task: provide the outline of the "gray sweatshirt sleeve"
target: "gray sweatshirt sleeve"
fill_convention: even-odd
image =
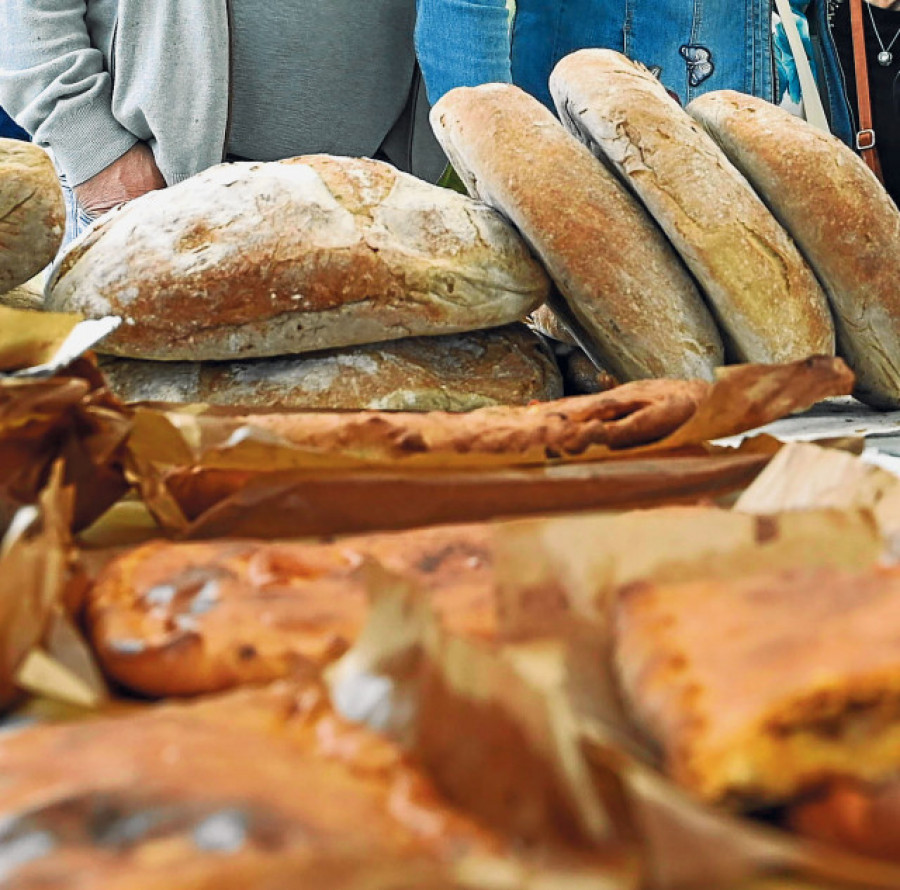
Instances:
[[[0,103],[37,142],[52,150],[57,164],[72,186],[81,184],[116,160],[138,141],[136,136],[123,127],[113,115],[111,80],[100,51],[91,46],[85,20],[86,0],[0,0],[0,96]]]

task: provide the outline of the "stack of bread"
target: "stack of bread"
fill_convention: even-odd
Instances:
[[[47,308],[92,316],[117,315],[125,322],[101,347],[115,357],[102,365],[115,391],[128,399],[233,404],[256,408],[463,410],[494,404],[520,404],[562,396],[561,379],[549,349],[519,321],[547,296],[548,279],[513,228],[498,213],[465,196],[420,181],[374,160],[311,156],[281,162],[224,164],[164,191],[151,193],[108,215],[68,249],[56,265],[47,284]]]
[[[549,82],[562,125],[535,100],[513,86],[498,84],[453,90],[431,112],[434,130],[471,193],[508,215],[542,259],[560,294],[549,303],[566,330],[595,362],[619,378],[709,376],[722,359],[770,363],[835,352],[835,342],[858,376],[857,396],[879,407],[900,407],[900,294],[894,284],[900,274],[900,212],[866,166],[844,145],[767,102],[731,92],[709,93],[683,111],[650,72],[611,50],[582,50],[560,61]],[[534,321],[540,330],[555,335],[545,316]]]

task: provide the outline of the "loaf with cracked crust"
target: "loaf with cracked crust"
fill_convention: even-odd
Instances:
[[[365,583],[357,571],[365,558],[375,559],[391,571],[410,579],[428,596],[441,620],[456,633],[490,638],[495,632],[492,592],[492,540],[489,526],[471,525],[356,537],[332,544],[244,541],[181,543],[152,542],[119,557],[105,568],[89,595],[86,615],[91,638],[103,669],[122,686],[145,695],[162,696],[200,694],[303,672],[315,674],[346,651],[359,634],[369,611]]]
[[[789,231],[824,285],[833,311],[839,351],[857,376],[856,396],[878,408],[900,408],[900,211],[862,160],[842,142],[772,104],[737,92],[723,91],[705,95],[691,103],[688,109],[753,185],[775,215]]]
[[[410,763],[396,744],[335,714],[322,691],[311,684],[282,683],[260,690],[245,690],[191,704],[134,707],[122,715],[29,727],[0,736],[0,768],[5,779],[0,811],[3,887],[7,890],[241,890],[286,890],[387,890],[391,888],[436,887],[445,890],[459,886],[453,878],[457,866],[471,857],[501,860],[500,871],[528,870],[507,843],[443,800],[425,773]],[[513,876],[505,888],[521,886]]]
[[[422,335],[446,334],[500,326],[521,319],[547,296],[548,278],[511,226],[496,212],[464,196],[423,182],[379,161],[316,155],[281,162],[221,164],[170,188],[145,195],[105,217],[70,247],[56,266],[46,288],[47,309],[82,312],[85,316],[120,315],[125,322],[101,344],[104,352],[128,357],[163,360],[219,360],[286,355]]]
[[[485,331],[437,337],[404,339],[301,356],[231,362],[155,362],[104,356],[99,363],[112,391],[125,401],[191,402],[259,409],[326,409],[431,411],[466,411],[490,405],[521,405],[560,398],[563,394],[562,377],[552,354],[539,337],[521,323]]]
[[[492,84],[451,90],[432,108],[431,119],[435,133],[471,193],[507,215],[537,252],[570,310],[591,340],[592,353],[618,378],[712,378],[714,368],[723,363],[723,347],[714,323],[693,281],[658,227],[624,186],[535,99],[513,85]]]
[[[819,354],[834,355],[834,328],[824,292],[799,250],[743,176],[702,128],[670,97],[661,83],[646,69],[613,50],[592,49],[575,52],[558,63],[551,76],[550,89],[563,123],[615,168],[661,226],[703,289],[728,345],[738,360],[761,363],[781,363]]]
[[[636,718],[660,746],[667,771],[679,783],[706,801],[750,806],[784,803],[833,776],[877,782],[900,773],[900,569],[875,568],[863,571],[797,570],[747,577],[669,585],[636,585],[622,593],[617,608],[615,661],[624,691]]]
[[[33,144],[17,140],[0,138],[0,294],[4,294],[35,276],[53,259],[62,242],[65,226],[65,205],[57,174],[47,152]]]

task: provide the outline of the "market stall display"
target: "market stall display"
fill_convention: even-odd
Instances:
[[[103,316],[115,292],[125,319],[0,309],[0,884],[13,890],[178,890],[307,887],[331,890],[896,890],[898,583],[900,477],[862,461],[850,426],[820,444],[788,444],[757,429],[854,389],[855,376],[840,357],[804,354],[792,362],[719,367],[723,345],[686,266],[618,174],[511,86],[452,92],[435,109],[435,123],[473,191],[510,215],[401,176],[379,162],[314,156],[283,163],[221,167],[108,215],[57,261],[48,296]],[[550,348],[564,366],[581,359],[584,388],[601,386],[600,357],[630,378],[670,372],[675,379],[634,379],[587,396],[562,398]],[[602,57],[647,100],[629,118],[660,112],[656,134],[687,126],[701,155],[701,132],[655,94],[645,75]],[[569,100],[595,78],[594,54],[578,55],[558,69]],[[717,206],[728,249],[753,255],[734,220],[751,205]],[[604,136],[605,94],[566,107]],[[676,228],[693,232],[708,262],[710,241],[685,195]],[[127,405],[109,390],[120,371],[152,384]],[[799,272],[778,262],[762,290]],[[92,347],[154,358],[95,358]],[[527,315],[557,346],[515,322]],[[208,348],[228,364],[201,362]]]

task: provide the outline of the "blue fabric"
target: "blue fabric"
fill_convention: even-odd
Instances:
[[[652,68],[659,68],[661,81],[685,103],[706,91],[730,88],[771,99],[774,95],[771,48],[771,24],[769,0],[704,0],[659,2],[654,0],[519,0],[513,35],[512,68],[514,81],[552,107],[547,82],[554,65],[567,54],[581,48],[597,46],[615,49]]]
[[[490,82],[511,82],[509,18],[505,0],[417,0],[416,47],[429,101],[433,104],[450,89],[460,86],[473,86]]]
[[[788,39],[784,24],[780,20],[775,29],[773,50],[777,69],[779,84],[778,98],[780,99],[786,92],[793,103],[799,105],[802,100],[802,93],[796,61]],[[808,58],[817,81],[820,79],[810,33],[806,12],[810,5],[809,0],[790,0],[790,5]]]
[[[27,133],[13,121],[11,117],[0,107],[0,137],[18,139],[28,141],[29,137]]]

